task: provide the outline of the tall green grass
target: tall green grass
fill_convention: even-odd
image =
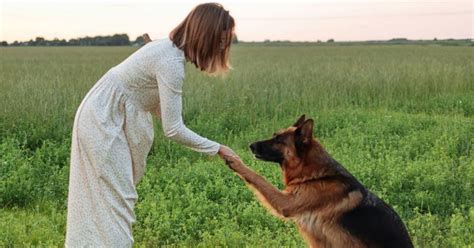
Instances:
[[[198,133],[234,148],[251,167],[282,188],[279,168],[275,165],[253,160],[246,146],[256,140],[266,138],[275,130],[290,125],[302,112],[315,119],[316,125],[314,132],[330,153],[369,188],[394,207],[402,216],[417,247],[471,247],[474,243],[474,189],[474,164],[473,153],[474,129],[474,49],[468,47],[403,46],[234,46],[232,53],[233,69],[225,79],[208,77],[188,66],[184,88],[184,118],[187,125]],[[134,48],[0,48],[0,206],[0,246],[45,245],[61,246],[64,242],[70,139],[74,114],[82,98],[103,73],[133,52]],[[138,221],[133,228],[137,246],[171,245],[176,246],[300,246],[304,244],[293,225],[270,216],[234,174],[218,159],[197,154],[165,139],[156,120],[154,145],[148,160],[148,170],[138,188],[140,198],[136,210]]]

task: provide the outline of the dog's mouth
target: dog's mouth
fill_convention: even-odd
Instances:
[[[280,162],[284,159],[280,157],[276,157],[266,156],[256,153],[254,153],[254,156],[256,159],[268,162],[282,163]]]
[[[268,156],[263,155],[259,153],[253,149],[252,148],[252,153],[253,153],[255,158],[260,160],[264,160],[264,161],[268,160]]]
[[[258,154],[254,154],[254,156],[255,158],[260,160],[264,160],[264,157]]]

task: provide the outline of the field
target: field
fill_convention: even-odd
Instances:
[[[275,130],[291,125],[302,112],[315,120],[315,134],[331,154],[371,190],[395,208],[406,224],[416,247],[474,247],[474,239],[474,55],[474,47],[409,46],[321,46],[309,45],[287,46],[237,45],[232,50],[233,71],[224,79],[208,77],[188,66],[184,88],[184,120],[189,127],[200,134],[232,147],[249,166],[282,188],[280,171],[277,165],[254,160],[247,147],[250,142],[269,137]],[[35,246],[64,246],[71,128],[76,108],[90,87],[111,67],[132,53],[137,48],[110,48],[89,47],[85,48],[0,48],[0,61],[0,247]],[[147,172],[138,187],[139,201],[136,206],[137,223],[133,226],[136,246],[157,246],[302,247],[304,243],[293,225],[272,217],[256,200],[240,179],[232,173],[219,158],[197,154],[164,138],[159,121],[155,121],[155,142],[148,159]]]

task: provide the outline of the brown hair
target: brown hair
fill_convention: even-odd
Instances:
[[[184,51],[187,60],[192,62],[198,68],[211,74],[220,74],[225,72],[230,68],[229,59],[230,46],[232,41],[235,23],[233,18],[223,6],[217,3],[207,3],[196,6],[180,24],[170,33],[169,37],[178,48]]]

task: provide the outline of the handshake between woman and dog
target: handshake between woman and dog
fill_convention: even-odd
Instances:
[[[269,183],[265,179],[248,168],[236,157],[226,157],[226,164],[239,175],[254,192],[262,204],[278,217],[293,220],[310,247],[349,247],[353,248],[364,247],[390,247],[397,248],[414,247],[405,226],[400,218],[392,208],[368,190],[362,184],[327,153],[319,142],[313,138],[313,119],[305,120],[304,114],[290,127],[276,132],[271,139],[253,143],[250,147],[256,158],[266,161],[279,163],[283,173],[285,188],[282,192]],[[148,34],[143,34],[142,37],[145,44],[152,41]]]
[[[276,132],[271,139],[255,142],[250,147],[256,158],[266,161],[279,163],[282,170],[285,188],[282,192],[269,183],[262,177],[244,165],[240,159],[233,157],[226,157],[226,164],[237,173],[253,191],[261,203],[275,215],[284,219],[289,219],[295,222],[300,232],[310,247],[389,247],[398,248],[413,247],[410,237],[404,224],[396,212],[388,205],[367,189],[353,176],[328,154],[319,142],[313,138],[313,127],[314,123],[312,119],[305,120],[304,114],[290,127]]]

